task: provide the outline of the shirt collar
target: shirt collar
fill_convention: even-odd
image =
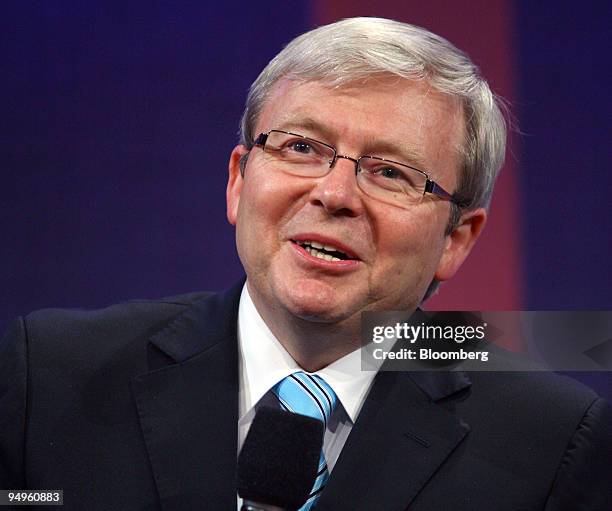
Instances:
[[[238,333],[240,360],[240,414],[241,418],[252,409],[263,396],[278,382],[294,372],[303,370],[284,348],[268,327],[254,305],[245,283],[241,295],[238,314]],[[314,373],[320,376],[332,387],[352,422],[356,420],[376,372],[372,371],[362,371],[360,350],[355,350],[326,367]]]

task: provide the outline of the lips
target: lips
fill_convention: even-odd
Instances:
[[[329,261],[338,261],[350,259],[348,255],[331,245],[326,245],[311,241],[306,241],[304,242],[296,242],[301,246],[312,256]]]
[[[359,260],[354,251],[339,241],[329,238],[325,238],[318,235],[310,235],[307,234],[298,236],[292,238],[291,241],[304,249],[309,255],[322,260],[333,262]]]

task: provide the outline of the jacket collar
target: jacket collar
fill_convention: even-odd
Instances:
[[[462,371],[440,371],[434,372],[423,371],[419,372],[414,372],[406,373],[412,380],[429,398],[433,402],[441,401],[469,388],[471,385],[471,380],[466,372]]]
[[[244,277],[236,285],[222,293],[212,295],[194,304],[187,310],[150,338],[150,342],[176,362],[180,363],[199,353],[204,352],[220,342],[237,338],[237,318],[240,295],[245,281]]]

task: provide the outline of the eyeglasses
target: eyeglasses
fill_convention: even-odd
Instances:
[[[460,206],[456,198],[430,179],[427,173],[408,165],[374,156],[366,155],[355,158],[338,154],[336,149],[331,145],[297,134],[280,130],[271,130],[259,135],[253,145],[260,146],[266,152],[282,163],[281,169],[291,175],[316,178],[327,175],[340,157],[354,162],[357,184],[365,194],[377,200],[400,207],[407,208],[419,203],[427,192]]]

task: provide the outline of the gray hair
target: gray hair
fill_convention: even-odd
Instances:
[[[251,86],[242,118],[240,130],[240,143],[250,149],[254,143],[254,130],[257,120],[274,85],[281,78],[323,82],[335,87],[350,84],[376,76],[391,74],[405,79],[426,81],[433,89],[457,99],[462,103],[465,118],[466,138],[460,150],[463,162],[455,195],[460,205],[452,205],[447,234],[455,228],[463,210],[467,211],[482,207],[488,208],[496,178],[504,161],[506,140],[506,123],[502,111],[505,105],[492,91],[468,56],[445,39],[420,27],[383,18],[358,17],[347,19],[317,28],[294,39],[268,64]],[[436,285],[435,281],[427,292],[426,298],[434,292]]]

